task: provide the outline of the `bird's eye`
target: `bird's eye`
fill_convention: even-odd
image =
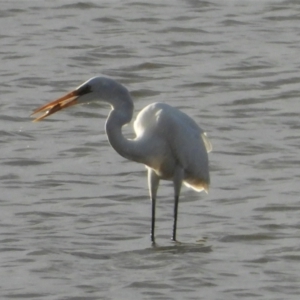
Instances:
[[[77,95],[80,96],[87,94],[91,92],[92,92],[91,86],[89,85],[85,85],[80,87],[77,89]]]

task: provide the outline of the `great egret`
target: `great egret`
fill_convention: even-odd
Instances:
[[[126,139],[122,133],[122,127],[131,121],[134,107],[132,99],[127,89],[119,83],[109,78],[101,77],[93,77],[71,92],[60,98],[36,109],[32,114],[44,113],[33,121],[39,121],[60,110],[81,103],[88,103],[94,101],[101,101],[110,104],[112,108],[106,122],[106,132],[111,146],[123,157],[136,162],[145,164],[148,170],[148,182],[152,206],[151,241],[155,244],[155,208],[157,191],[160,179],[173,181],[175,196],[173,229],[172,240],[176,241],[177,218],[179,197],[182,183],[198,191],[208,191],[209,183],[208,153],[211,149],[211,145],[203,130],[187,115],[175,108],[163,103],[154,103],[147,106],[138,114],[133,126],[137,137],[133,139]]]

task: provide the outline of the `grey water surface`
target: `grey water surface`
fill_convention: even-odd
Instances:
[[[300,2],[295,0],[285,1],[210,0],[162,1],[57,1],[2,1],[0,11],[0,88],[1,94],[0,109],[0,185],[0,299],[86,300],[95,299],[300,299],[300,236],[299,157],[300,23]],[[209,194],[198,193],[183,187],[179,208],[178,237],[180,244],[170,242],[172,223],[173,189],[170,183],[164,182],[160,185],[157,212],[157,247],[150,247],[150,209],[145,166],[125,160],[112,150],[104,133],[104,123],[110,108],[104,105],[94,104],[74,107],[56,114],[39,123],[31,123],[29,116],[33,109],[64,94],[91,77],[99,75],[111,76],[131,90],[137,112],[147,104],[158,101],[169,103],[193,117],[207,133],[213,145],[210,155],[211,188]],[[132,137],[131,125],[124,129],[126,136]]]

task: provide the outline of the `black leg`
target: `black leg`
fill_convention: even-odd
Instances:
[[[156,200],[154,196],[151,200],[152,200],[152,214],[151,229],[151,233],[150,235],[152,244],[155,244],[155,212]]]
[[[174,216],[173,231],[172,240],[175,241],[176,241],[177,220],[179,197],[182,183],[184,176],[184,170],[179,166],[177,166],[176,170],[175,170],[173,179],[174,187]]]
[[[149,186],[150,196],[152,203],[151,223],[151,231],[150,235],[151,241],[154,246],[155,242],[155,217],[156,197],[157,191],[159,184],[159,178],[153,170],[149,168],[148,171],[148,184]]]
[[[175,196],[174,207],[174,216],[173,231],[172,240],[175,241],[176,241],[176,234],[177,224],[177,220],[178,208],[179,196]]]

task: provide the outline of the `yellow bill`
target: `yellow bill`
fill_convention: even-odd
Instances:
[[[57,112],[58,111],[63,109],[74,105],[77,104],[78,92],[79,91],[75,90],[58,99],[50,102],[40,107],[33,111],[34,112],[30,115],[32,116],[36,115],[41,114],[40,116],[36,117],[33,121],[33,122],[37,122]]]

